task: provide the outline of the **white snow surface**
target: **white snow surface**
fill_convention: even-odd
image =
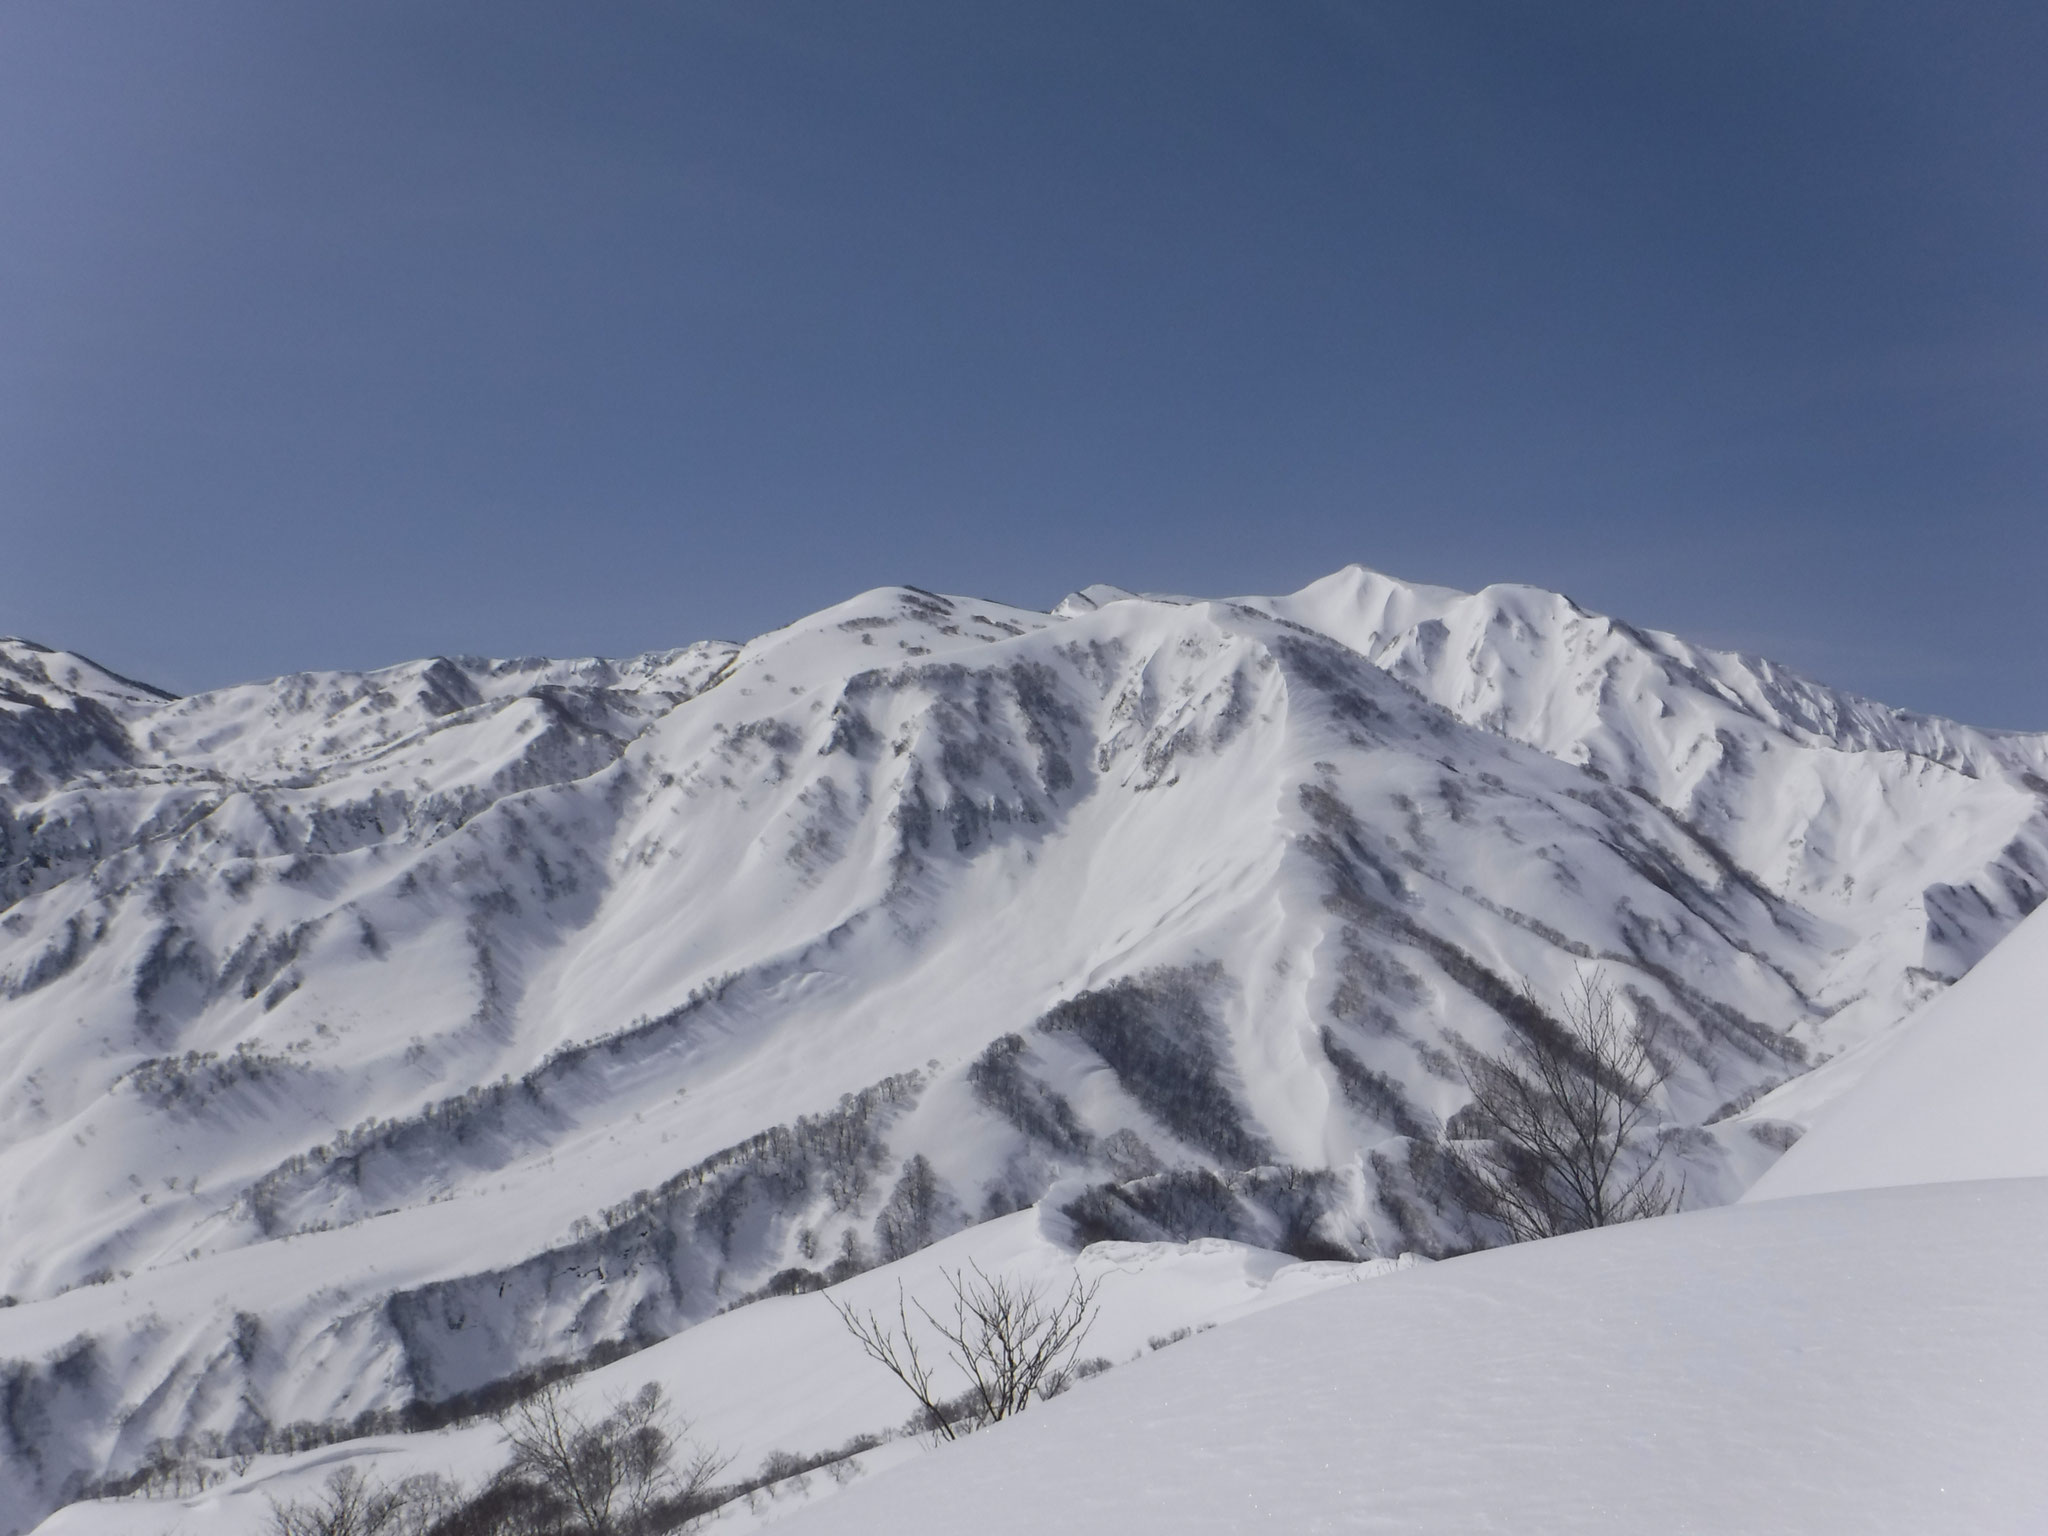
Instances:
[[[815,1453],[839,1447],[864,1434],[886,1437],[884,1445],[856,1457],[846,1471],[865,1475],[920,1454],[921,1436],[893,1437],[913,1409],[901,1388],[867,1361],[823,1294],[769,1299],[717,1317],[572,1383],[572,1407],[591,1420],[653,1381],[688,1419],[691,1439],[730,1459],[732,1477],[752,1472],[773,1452]],[[1094,1311],[1080,1358],[1122,1366],[1191,1333],[1335,1287],[1400,1273],[1414,1261],[1298,1262],[1284,1255],[1211,1238],[1188,1244],[1098,1243],[1074,1254],[1063,1221],[1029,1210],[984,1223],[834,1288],[831,1299],[853,1309],[893,1317],[899,1291],[939,1309],[948,1293],[946,1275],[975,1267],[1057,1299],[1076,1278],[1093,1289]],[[344,1465],[387,1485],[416,1474],[441,1474],[474,1490],[502,1467],[506,1455],[500,1431],[486,1423],[438,1433],[368,1437],[296,1455],[259,1457],[247,1470],[200,1494],[89,1501],[66,1506],[37,1528],[39,1536],[258,1536],[269,1528],[271,1504],[317,1496],[323,1480]],[[755,1504],[724,1509],[718,1529],[739,1529],[782,1516],[832,1489],[836,1480],[823,1471],[774,1488]]]
[[[1694,1213],[1484,1253],[1304,1300],[1196,1337],[965,1442],[855,1486],[786,1523],[787,1536],[897,1536],[960,1531],[1105,1536],[1273,1531],[1590,1536],[1799,1536],[2040,1532],[2048,1520],[2048,1332],[2039,1325],[2040,1278],[2048,1264],[2048,1180],[2019,1179],[1843,1193]]]
[[[548,1363],[680,1344],[748,1298],[881,1264],[1042,1201],[1093,1211],[1068,1242],[1208,1239],[1332,1260],[1447,1252],[1489,1237],[1430,1180],[1427,1148],[1467,1097],[1450,1051],[1511,1036],[1522,983],[1553,999],[1594,964],[1662,1027],[1678,1064],[1658,1111],[1693,1203],[1733,1200],[1887,1048],[1896,1022],[1968,970],[2048,893],[2048,737],[1981,731],[1843,695],[1770,664],[1641,630],[1524,586],[1455,594],[1349,568],[1288,597],[1210,601],[1090,588],[1047,614],[899,588],[870,592],[765,636],[614,661],[433,659],[372,673],[310,673],[176,700],[66,652],[0,640],[0,1294],[0,1369],[12,1404],[0,1457],[0,1533],[28,1529],[90,1480],[133,1470],[161,1441],[193,1451],[254,1444],[290,1423],[373,1431]]]
[[[1834,1098],[1816,1117],[1813,1129],[1743,1197],[1753,1201],[1860,1188],[2019,1176],[2048,1177],[2048,940],[2048,908],[2031,915],[1963,979],[1907,1022],[1895,1035],[1865,1048],[1874,1058],[1851,1090]]]

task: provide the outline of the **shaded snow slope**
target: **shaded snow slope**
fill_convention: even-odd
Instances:
[[[1492,1238],[1442,1179],[1437,1136],[1467,1097],[1450,1052],[1541,1025],[1519,989],[1554,998],[1593,963],[1662,1025],[1678,1067],[1659,1104],[1666,1151],[1698,1203],[1737,1196],[1799,1128],[1757,1099],[1940,989],[2041,899],[2048,744],[1893,712],[1757,663],[1621,626],[1522,587],[1462,596],[1347,570],[1290,598],[1207,603],[1091,589],[1049,615],[900,588],[868,593],[739,647],[715,642],[623,661],[434,659],[369,674],[313,673],[173,700],[62,653],[0,642],[0,1290],[0,1365],[17,1412],[0,1459],[0,1533],[166,1442],[258,1447],[295,1422],[321,1434],[377,1432],[453,1410],[539,1366],[639,1351],[751,1297],[815,1288],[1058,1193],[1082,1241],[1220,1238],[1325,1259],[1452,1252]]]
[[[2048,1176],[2048,938],[2048,910],[2029,917],[1962,980],[1875,1049],[1876,1060],[1817,1116],[1811,1132],[1744,1197],[1756,1201],[1839,1190],[2016,1176]],[[1861,1065],[1846,1059],[1828,1069]]]
[[[1479,1254],[1295,1303],[1197,1337],[974,1439],[862,1483],[786,1523],[789,1536],[911,1536],[924,1532],[1198,1533],[1261,1530],[1593,1536],[1971,1532],[2036,1533],[2048,1511],[2048,1335],[2038,1325],[2039,1282],[2048,1258],[2048,1179],[1867,1191],[1697,1213]]]

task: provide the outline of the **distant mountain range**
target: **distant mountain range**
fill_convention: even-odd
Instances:
[[[1599,968],[1675,1054],[1660,1132],[1695,1206],[1736,1200],[1800,1134],[1828,1074],[1773,1091],[1885,1031],[1965,972],[2048,894],[2048,736],[1983,731],[1841,694],[1773,664],[1637,629],[1526,586],[1457,594],[1349,567],[1289,597],[1206,601],[1088,588],[1047,614],[905,588],[873,591],[765,636],[614,661],[434,659],[373,673],[315,673],[177,699],[60,650],[0,641],[0,1208],[1,1531],[19,1530],[162,1443],[250,1450],[440,1421],[544,1367],[615,1360],[749,1299],[819,1287],[1034,1203],[1065,1216],[1077,1240],[1228,1238],[1310,1259],[1452,1253],[1496,1240],[1443,1181],[1437,1139],[1466,1098],[1455,1043],[1496,1046],[1589,968]]]

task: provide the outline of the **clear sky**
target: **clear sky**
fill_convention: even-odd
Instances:
[[[1349,561],[1456,586],[1527,580],[1636,621],[1771,654],[1835,683],[1990,725],[2048,727],[2048,5],[2022,3],[1538,3],[1084,0],[1080,3],[306,0],[0,0],[0,626],[183,690],[308,667],[377,665],[427,653],[618,653],[761,631],[867,586],[901,581],[1044,607],[1090,581],[1210,594],[1288,590]]]

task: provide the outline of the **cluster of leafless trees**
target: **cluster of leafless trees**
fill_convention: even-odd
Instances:
[[[1562,1002],[1561,1023],[1532,1006],[1531,1015],[1549,1026],[1526,1028],[1499,1054],[1462,1046],[1458,1057],[1473,1103],[1455,1119],[1447,1150],[1465,1177],[1468,1200],[1518,1242],[1669,1213],[1680,1205],[1684,1188],[1660,1171],[1653,1134],[1657,1121],[1656,1091],[1671,1075],[1672,1061],[1658,1049],[1657,1031],[1622,1008],[1611,985],[1596,971],[1582,971]]]
[[[457,1512],[462,1501],[455,1485],[445,1478],[429,1475],[408,1478],[396,1485],[374,1484],[353,1467],[343,1467],[329,1476],[321,1494],[311,1499],[272,1507],[271,1536],[427,1536],[448,1516]]]
[[[501,1419],[512,1457],[486,1488],[469,1497],[444,1477],[413,1477],[393,1485],[371,1483],[352,1467],[336,1471],[316,1498],[273,1507],[270,1536],[653,1536],[678,1530],[715,1506],[713,1484],[725,1464],[715,1453],[687,1444],[657,1385],[650,1384],[593,1423],[576,1410],[566,1384],[556,1381],[515,1404]]]

